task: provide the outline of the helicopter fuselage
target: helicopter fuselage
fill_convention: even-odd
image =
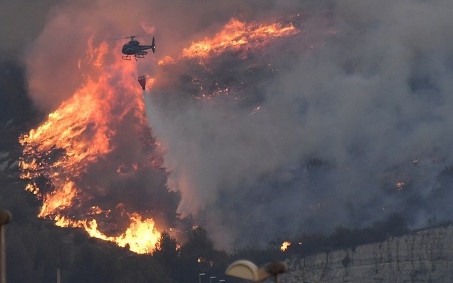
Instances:
[[[148,49],[152,49],[153,53],[154,53],[156,47],[154,41],[155,43],[154,36],[153,39],[152,45],[140,45],[140,44],[137,40],[131,39],[128,43],[124,44],[122,48],[122,53],[126,56],[123,56],[123,59],[128,60],[130,60],[130,56],[134,56],[136,58],[144,58],[144,55],[148,54]]]

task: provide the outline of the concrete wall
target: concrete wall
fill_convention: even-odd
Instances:
[[[288,272],[280,276],[280,283],[311,282],[342,282],[355,283],[398,282],[453,282],[453,226],[418,231],[402,237],[390,238],[386,241],[379,243],[362,245],[352,249],[334,251],[301,258],[294,257],[286,261],[289,267]]]

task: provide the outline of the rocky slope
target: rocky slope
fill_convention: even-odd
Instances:
[[[294,257],[287,261],[289,268],[288,272],[282,275],[280,279],[280,283],[305,282],[347,282],[351,283],[358,282],[363,283],[386,282],[453,282],[453,225],[418,231],[405,236],[390,238],[383,242],[372,244],[368,244],[349,249],[332,251],[302,258]]]

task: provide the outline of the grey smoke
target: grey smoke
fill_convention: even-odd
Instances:
[[[152,93],[148,107],[162,117],[149,116],[156,136],[169,147],[165,159],[171,171],[169,177],[183,193],[178,212],[195,215],[215,237],[219,245],[249,244],[255,241],[289,237],[311,232],[329,232],[339,225],[353,228],[367,226],[393,213],[402,213],[413,227],[425,226],[432,219],[449,220],[447,199],[451,201],[450,182],[440,180],[448,175],[451,164],[451,116],[452,36],[448,29],[453,22],[449,15],[453,7],[447,0],[428,3],[417,1],[388,1],[376,3],[372,1],[342,1],[327,7],[313,7],[301,11],[303,35],[291,38],[262,56],[245,63],[237,59],[231,65],[219,64],[217,57],[209,66],[217,76],[207,80],[223,82],[232,89],[239,89],[235,97],[256,97],[254,106],[260,106],[262,110],[252,115],[253,107],[222,98],[206,102],[187,102],[185,96],[194,95],[181,80],[179,88],[174,86],[172,100],[182,96],[183,106],[172,109],[159,103],[168,104],[170,98],[152,98],[170,95],[166,89]],[[242,75],[247,63],[257,65],[259,70],[266,70],[266,62],[279,71],[260,77]],[[193,68],[182,65],[182,69],[165,75],[197,77]],[[234,82],[242,82],[253,87],[242,89]]]

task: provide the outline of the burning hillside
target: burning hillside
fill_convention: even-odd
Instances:
[[[256,50],[260,48],[267,47],[272,40],[276,38],[289,36],[300,32],[300,30],[295,28],[292,22],[285,26],[280,23],[262,24],[253,23],[247,24],[236,19],[231,19],[225,26],[223,30],[215,35],[213,38],[206,38],[199,42],[194,42],[190,47],[183,49],[183,57],[190,58],[197,58],[207,60],[215,56],[222,55],[225,51],[245,53],[244,50]]]
[[[96,47],[90,43],[84,64],[89,71],[83,84],[72,96],[61,104],[56,111],[50,113],[46,121],[19,139],[24,148],[20,166],[22,170],[21,178],[29,180],[27,189],[44,202],[38,217],[54,219],[56,225],[63,227],[79,227],[85,229],[90,236],[116,243],[121,246],[129,246],[132,251],[139,253],[149,253],[153,251],[160,236],[160,230],[168,226],[175,214],[174,199],[166,190],[166,173],[163,168],[162,153],[146,121],[143,99],[139,94],[136,83],[137,70],[135,65],[124,63],[119,56],[114,62],[104,63],[110,48],[105,42]],[[269,41],[275,38],[294,34],[298,32],[292,25],[286,26],[275,24],[248,27],[237,20],[233,20],[211,42],[206,39],[203,43],[195,43],[183,52],[182,58],[203,58],[208,61],[209,53],[215,52],[218,57],[232,45],[237,52],[244,49],[237,45],[237,41],[245,43],[248,37],[248,48],[263,48],[264,40]],[[147,198],[146,204],[139,200]]]
[[[451,199],[451,137],[449,133],[453,101],[450,97],[453,49],[450,36],[451,17],[446,3],[378,4],[368,0],[359,5],[351,3],[276,3],[264,6],[261,1],[210,4],[192,1],[181,3],[176,10],[169,2],[135,3],[130,13],[123,13],[123,2],[92,1],[79,6],[67,2],[53,15],[27,57],[30,94],[38,106],[49,111],[48,119],[20,139],[24,149],[21,164],[23,178],[29,180],[28,189],[44,202],[39,217],[52,218],[57,225],[80,227],[96,237],[126,245],[122,240],[143,225],[157,238],[160,232],[177,222],[177,217],[191,216],[195,224],[205,226],[218,247],[254,243],[265,243],[271,238],[287,238],[305,231],[316,232],[332,231],[336,226],[364,227],[393,213],[404,215],[415,228],[430,222],[452,218],[446,212]],[[156,38],[156,54],[139,61],[121,61],[121,44],[101,39],[110,31],[127,35],[140,29],[150,31]],[[137,82],[138,75],[146,75],[150,82],[144,100]],[[142,252],[150,252],[156,241],[150,240]],[[411,21],[434,17],[436,21]],[[182,20],[168,22],[169,17]]]

